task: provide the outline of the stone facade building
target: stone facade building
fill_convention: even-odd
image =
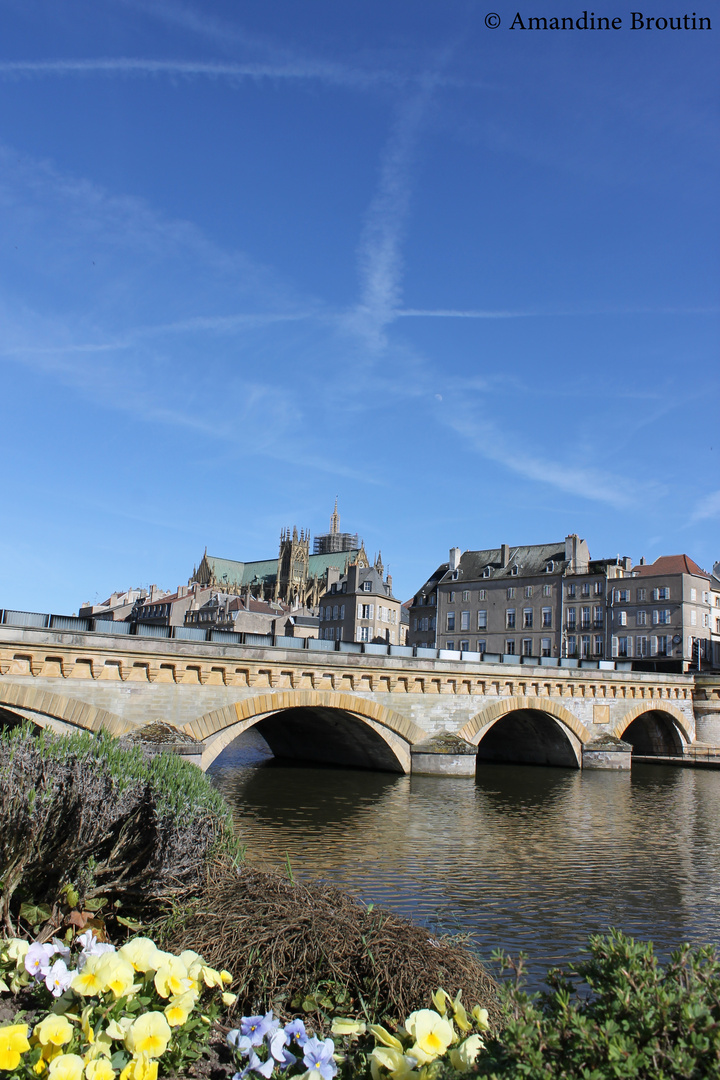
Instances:
[[[342,575],[333,571],[329,572],[328,587],[320,599],[319,614],[319,635],[321,639],[328,640],[391,644],[404,644],[406,630],[402,618],[402,604],[392,594],[392,580],[389,574],[383,579],[384,568],[379,554],[373,566],[363,566],[356,562],[350,565],[346,574]]]
[[[344,537],[357,538],[348,534],[339,534],[339,518],[336,506],[331,519],[331,532],[321,537],[323,552],[310,554],[310,532],[296,527],[281,530],[278,558],[246,562],[210,556],[206,550],[198,566],[194,570],[189,582],[217,589],[232,595],[247,594],[259,599],[284,603],[291,608],[303,607],[316,608],[328,585],[328,572],[333,571],[344,575],[352,563],[367,567],[369,563],[362,542],[358,547],[347,550],[344,546]]]

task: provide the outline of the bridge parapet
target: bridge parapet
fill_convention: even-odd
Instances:
[[[370,654],[133,637],[57,628],[0,625],[0,709],[72,726],[134,726],[160,720],[197,735],[204,743],[203,762],[211,761],[210,739],[218,753],[240,721],[257,723],[261,701],[270,697],[289,703],[279,708],[303,708],[300,700],[324,701],[322,707],[343,709],[380,733],[407,772],[414,744],[448,733],[476,743],[512,712],[541,713],[565,732],[580,764],[584,744],[605,735],[620,739],[631,722],[649,712],[667,718],[684,750],[699,741],[720,747],[720,677],[485,662],[466,659]]]

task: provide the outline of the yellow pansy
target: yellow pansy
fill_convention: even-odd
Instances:
[[[337,1017],[333,1019],[332,1024],[331,1031],[333,1035],[346,1036],[356,1036],[364,1033],[367,1029],[365,1023],[346,1018]]]
[[[5,993],[10,992],[10,988],[8,984],[0,977],[0,993]]]
[[[487,1010],[476,1005],[472,1010],[471,1014],[475,1022],[476,1026],[483,1030],[489,1029],[489,1015]]]
[[[98,1058],[102,1057],[111,1058],[114,1051],[112,1041],[106,1032],[101,1031],[94,1040],[85,1053],[84,1058],[86,1064]]]
[[[109,952],[102,955],[96,972],[97,978],[103,982],[103,990],[111,990],[116,999],[132,992],[134,984],[135,969],[129,961],[121,957],[115,952]]]
[[[19,1065],[22,1054],[30,1048],[28,1037],[28,1024],[17,1024],[0,1028],[0,1069],[10,1071],[15,1069]]]
[[[451,1063],[456,1070],[462,1072],[469,1071],[483,1046],[483,1042],[480,1034],[474,1034],[469,1037],[460,1044],[457,1048],[453,1048],[450,1052],[450,1059]]]
[[[41,1045],[63,1046],[71,1040],[74,1029],[65,1016],[50,1014],[34,1027],[34,1033]]]
[[[394,1048],[382,1046],[378,1046],[371,1052],[371,1062],[388,1070],[393,1080],[398,1080],[415,1075],[414,1069],[417,1062],[411,1057]]]
[[[189,949],[179,953],[179,958],[185,965],[188,970],[197,962],[203,963],[203,958],[195,951]]]
[[[229,992],[223,992],[221,996],[222,1001],[225,1006],[228,1007],[232,1006],[237,1000],[237,995],[233,994]]]
[[[461,1002],[461,990],[452,1003],[453,1017],[455,1024],[464,1032],[471,1032],[472,1026],[467,1017],[466,1011]]]
[[[71,984],[72,990],[83,996],[99,996],[105,989],[102,975],[99,969],[104,954],[89,956],[82,970],[76,975]]]
[[[16,938],[12,938],[5,943],[3,953],[8,959],[16,961],[16,967],[20,968],[29,949],[29,942],[23,939]]]
[[[160,996],[164,998],[180,995],[190,988],[190,983],[186,966],[178,957],[167,955],[163,960],[161,965],[157,970],[154,977],[155,988]]]
[[[225,969],[220,971],[220,976],[222,980],[224,985],[229,985],[233,982],[233,977],[231,973]]]
[[[451,1023],[436,1012],[428,1009],[423,1009],[414,1012],[408,1017],[404,1026],[414,1042],[408,1053],[417,1058],[419,1064],[427,1064],[446,1052],[448,1046],[455,1040],[456,1035]]]
[[[109,1038],[117,1040],[124,1040],[130,1027],[132,1026],[133,1021],[132,1017],[121,1017],[120,1021],[112,1020],[108,1023],[105,1032]]]
[[[85,1064],[82,1058],[76,1054],[61,1054],[52,1060],[49,1065],[48,1076],[49,1080],[82,1080]]]
[[[401,1051],[403,1051],[403,1044],[385,1028],[381,1025],[377,1024],[372,1024],[369,1029],[374,1036],[376,1041],[387,1047]]]
[[[114,1080],[115,1076],[115,1071],[109,1061],[105,1058],[97,1058],[89,1062],[85,1068],[85,1074],[86,1080]]]
[[[164,1014],[170,1027],[182,1026],[187,1021],[190,1010],[183,1007],[182,998],[171,1001],[165,1008]]]
[[[150,1060],[146,1054],[139,1054],[132,1058],[122,1071],[119,1080],[157,1080],[158,1068],[158,1062],[155,1060]]]
[[[451,1002],[451,998],[443,988],[437,988],[439,989],[432,994],[432,1001],[438,1013],[445,1017],[447,1010],[447,1004]]]
[[[220,972],[206,965],[202,965],[201,970],[203,980],[206,986],[210,988],[214,987],[222,989],[223,987],[223,981]]]
[[[144,1054],[151,1058],[158,1058],[164,1053],[171,1038],[171,1029],[163,1013],[155,1012],[148,1012],[137,1018],[128,1030],[125,1040],[126,1048],[135,1055]]]
[[[162,963],[163,955],[152,940],[146,937],[138,937],[124,945],[118,950],[118,955],[132,964],[133,968],[137,971],[145,973],[150,970],[155,971]]]

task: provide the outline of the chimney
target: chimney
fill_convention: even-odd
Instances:
[[[503,568],[507,566],[510,560],[510,546],[507,544],[501,544],[501,565]]]
[[[452,547],[449,552],[449,569],[454,571],[458,568],[461,556],[461,549],[458,547]]]

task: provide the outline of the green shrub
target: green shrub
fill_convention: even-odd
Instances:
[[[570,978],[556,970],[547,975],[550,992],[528,996],[516,985],[503,991],[506,1019],[477,1062],[480,1076],[529,1080],[604,1080],[608,1078],[708,1080],[720,1077],[720,958],[711,946],[692,950],[687,946],[673,955],[667,967],[659,965],[651,943],[638,943],[615,930],[608,936],[590,938],[590,959],[570,967]]]
[[[125,749],[105,734],[58,736],[26,726],[0,732],[0,858],[1,918],[10,933],[22,903],[47,910],[58,903],[62,890],[82,902],[101,896],[138,908],[148,899],[164,896],[201,883],[209,854],[232,847],[232,818],[227,804],[198,769],[169,752],[148,758],[140,749]]]

